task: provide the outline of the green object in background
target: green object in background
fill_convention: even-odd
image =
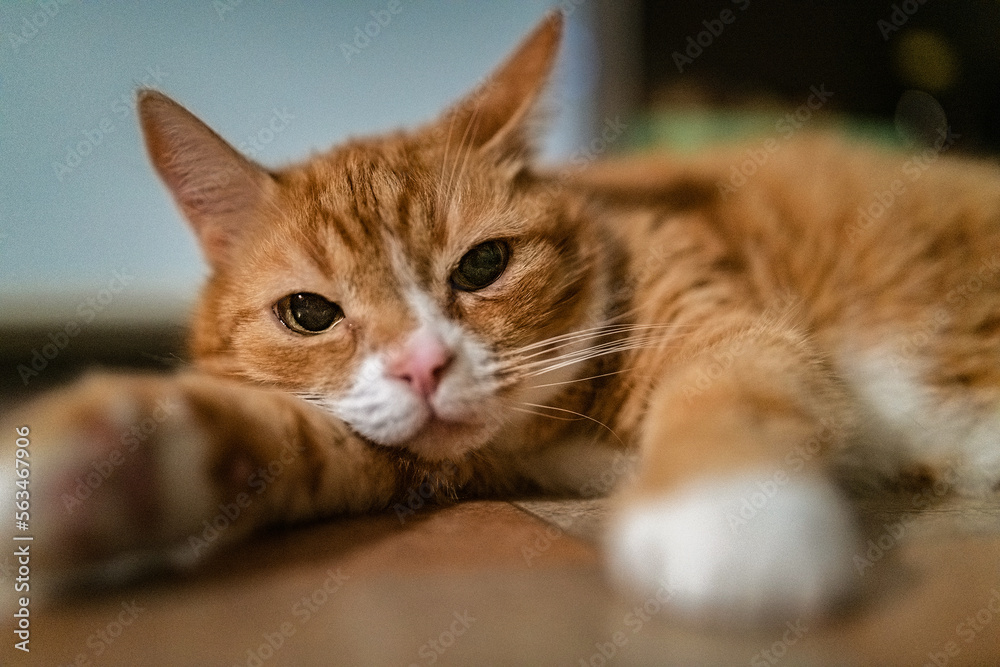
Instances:
[[[794,134],[820,130],[842,134],[849,139],[901,148],[905,146],[892,123],[850,116],[830,115],[821,120],[809,118],[803,121],[793,115],[795,111],[754,112],[718,110],[672,110],[643,113],[630,124],[621,144],[623,150],[632,152],[663,148],[679,152],[694,152],[714,145],[743,142],[751,139],[773,137],[781,141],[791,138]]]

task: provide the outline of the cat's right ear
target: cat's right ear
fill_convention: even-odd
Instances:
[[[272,177],[261,167],[245,157],[186,109],[161,93],[146,89],[138,93],[138,111],[145,142],[152,164],[195,231],[207,259],[214,268],[225,264],[234,242],[258,209],[272,194],[276,186]]]
[[[493,156],[498,160],[517,163],[530,159],[534,151],[534,130],[540,115],[539,100],[553,69],[562,35],[564,20],[562,12],[554,11],[549,13],[497,68],[475,89],[447,111],[428,128],[437,137],[445,136],[446,143],[453,136],[463,149],[475,149]]]

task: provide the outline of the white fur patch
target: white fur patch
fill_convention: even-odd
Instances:
[[[321,405],[367,438],[386,445],[402,445],[416,436],[432,417],[463,424],[487,424],[495,422],[497,410],[495,368],[490,352],[470,334],[441,313],[429,298],[413,289],[409,301],[420,327],[437,337],[453,355],[453,359],[429,403],[414,393],[406,382],[391,376],[387,371],[386,351],[377,351],[364,359],[353,382],[343,395],[319,401]]]
[[[390,445],[401,443],[413,437],[431,416],[427,405],[408,388],[405,383],[388,375],[382,355],[372,354],[363,361],[353,383],[343,395],[324,402],[331,412],[364,436],[379,443]]]
[[[821,612],[856,585],[852,561],[858,537],[847,505],[830,483],[818,478],[793,479],[769,496],[759,483],[769,477],[763,475],[711,480],[689,486],[680,492],[628,507],[613,524],[609,535],[608,554],[613,574],[642,594],[651,595],[665,586],[671,591],[672,603],[692,615],[728,616],[737,619],[755,618],[767,614],[813,614]],[[745,511],[745,501],[753,511]]]
[[[971,395],[965,399],[957,390],[946,396],[934,391],[921,381],[921,368],[917,359],[902,359],[878,350],[850,357],[844,365],[843,374],[859,400],[862,416],[858,439],[845,453],[843,464],[850,475],[862,477],[871,472],[888,477],[894,477],[903,466],[924,463],[946,477],[955,492],[971,495],[979,495],[989,491],[1000,482],[1000,405],[985,413],[976,409]]]

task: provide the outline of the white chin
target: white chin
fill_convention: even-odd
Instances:
[[[362,418],[356,418],[352,419],[355,415],[336,414],[360,434],[370,440],[386,446],[403,446],[418,435],[431,420],[432,414],[426,407],[414,405],[405,410],[397,410],[373,411]]]

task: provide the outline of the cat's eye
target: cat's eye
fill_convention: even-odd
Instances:
[[[501,276],[507,265],[510,253],[508,245],[502,241],[494,240],[482,243],[469,250],[461,259],[451,278],[452,285],[456,288],[465,291],[473,291],[481,289],[491,284]]]
[[[308,335],[318,334],[328,330],[344,318],[344,312],[338,305],[315,293],[296,293],[284,297],[274,304],[273,310],[280,321],[289,329],[297,333]]]

